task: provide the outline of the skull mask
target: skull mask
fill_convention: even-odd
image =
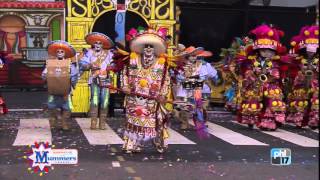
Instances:
[[[309,59],[310,57],[310,59],[314,57],[316,54],[318,50],[319,46],[318,44],[309,44],[307,45],[306,46],[306,52]]]
[[[193,56],[189,56],[188,58],[190,62],[190,63],[194,64],[196,62],[197,58],[195,55],[191,55]]]
[[[94,44],[94,48],[96,52],[100,52],[102,50],[103,44],[101,41],[96,41]]]
[[[63,59],[65,56],[65,51],[61,49],[59,49],[56,51],[56,55],[59,60]]]
[[[274,51],[270,49],[260,49],[259,52],[260,56],[264,58],[270,59],[275,55],[275,51]]]
[[[145,67],[149,67],[154,63],[155,59],[155,51],[152,45],[145,45],[143,52],[142,63],[143,66]]]

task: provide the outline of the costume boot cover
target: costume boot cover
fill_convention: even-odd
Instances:
[[[49,122],[51,126],[51,128],[55,128],[57,125],[58,113],[60,112],[56,109],[50,109],[49,112]]]
[[[103,129],[102,130],[106,129],[106,122],[108,114],[108,108],[106,109],[104,109],[100,111],[99,125],[99,129]]]
[[[69,130],[68,121],[69,121],[71,116],[71,112],[69,111],[63,111],[61,120],[62,124],[62,129],[65,130]]]
[[[91,123],[90,129],[96,129],[98,118],[97,120],[98,114],[98,107],[91,107],[90,109]]]

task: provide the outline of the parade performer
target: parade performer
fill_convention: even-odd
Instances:
[[[293,81],[292,91],[288,94],[288,104],[289,106],[288,111],[287,122],[294,123],[298,127],[302,127],[308,125],[313,129],[317,128],[319,124],[319,101],[318,97],[319,87],[319,44],[319,26],[306,26],[301,29],[299,35],[292,38],[291,43],[293,47],[290,52],[292,58],[293,64],[299,64],[299,70],[296,76]]]
[[[238,121],[251,127],[255,124],[261,129],[274,130],[279,126],[285,122],[285,104],[283,101],[283,95],[280,78],[279,65],[281,58],[279,55],[284,53],[285,49],[278,40],[285,34],[281,31],[267,25],[262,25],[249,32],[255,36],[253,47],[247,49],[248,53],[248,57],[244,60],[249,61],[250,65],[244,73],[244,77],[242,91],[243,100]],[[245,64],[240,58],[238,61]]]
[[[248,48],[247,47],[251,46],[253,42],[250,38],[246,37],[242,38],[236,37],[232,43],[230,48],[226,49],[223,48],[220,55],[222,58],[224,66],[223,65],[222,71],[224,75],[223,82],[224,80],[225,90],[224,96],[225,98],[225,108],[229,111],[235,112],[240,108],[242,100],[241,94],[243,74],[243,69],[240,68],[240,63],[237,63],[237,59],[241,56],[241,57],[245,57],[246,56],[246,52],[244,51]],[[242,68],[244,68],[243,65]]]
[[[123,69],[121,81],[122,89],[127,95],[125,99],[126,119],[126,123],[124,133],[124,141],[123,150],[128,153],[139,152],[142,150],[144,143],[151,140],[157,148],[158,152],[162,153],[167,147],[166,139],[168,138],[166,119],[168,112],[165,106],[165,101],[170,91],[170,77],[168,71],[168,64],[166,52],[167,48],[166,36],[167,34],[167,29],[161,28],[156,31],[150,28],[146,30],[140,27],[137,29],[132,28],[126,36],[127,41],[130,41],[130,48],[131,52],[128,65],[127,63]]]
[[[8,109],[7,109],[5,101],[1,94],[1,91],[0,94],[0,115],[5,114],[8,112]],[[8,54],[0,51],[0,69],[4,67],[5,63],[5,59],[7,55]]]
[[[113,41],[107,36],[101,33],[96,32],[92,32],[85,37],[86,42],[94,47],[88,50],[83,57],[80,62],[80,69],[83,71],[90,70],[89,84],[91,92],[91,103],[90,107],[91,125],[90,129],[96,129],[98,121],[98,114],[99,116],[99,129],[105,129],[106,125],[105,125],[108,114],[109,108],[110,90],[105,86],[111,82],[110,73],[108,70],[112,61],[113,54],[111,50],[110,50],[114,45]]]
[[[194,106],[191,109],[196,127],[197,128],[204,128],[207,115],[206,111],[209,104],[209,99],[211,92],[211,88],[207,85],[209,80],[217,81],[218,77],[217,71],[211,66],[211,64],[204,61],[204,58],[213,56],[210,51],[204,51],[203,48],[196,48],[192,46],[185,49],[183,53],[187,61],[182,70],[180,70],[176,77],[178,81],[178,88],[176,94],[177,99],[186,102],[190,103]],[[180,115],[181,125],[181,130],[189,129],[189,124],[188,120],[190,108],[182,108],[179,114]]]
[[[74,88],[78,79],[78,70],[75,64],[73,63],[67,66],[71,69],[67,71],[69,71],[70,75],[71,87],[67,94],[63,95],[54,95],[49,93],[48,98],[48,102],[47,104],[49,112],[50,119],[50,123],[53,128],[56,127],[56,122],[59,115],[57,114],[59,113],[58,109],[61,109],[61,114],[62,128],[63,130],[67,130],[69,129],[68,122],[70,120],[71,114],[72,105],[71,98],[71,92],[72,88]],[[75,56],[76,52],[74,48],[66,42],[61,40],[55,40],[57,41],[52,41],[48,46],[48,54],[55,57],[56,58],[52,60],[57,60],[62,61],[67,60]],[[49,79],[48,78],[48,66],[43,70],[42,74],[42,78],[45,80]],[[56,73],[61,73],[61,71],[57,71]],[[62,84],[57,85],[62,87]],[[52,59],[48,60],[49,61]]]

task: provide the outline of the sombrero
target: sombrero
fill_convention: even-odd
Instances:
[[[104,34],[97,32],[94,32],[87,34],[85,38],[86,42],[91,45],[94,45],[95,42],[100,41],[103,43],[103,48],[105,49],[109,49],[113,47],[114,45],[113,41],[109,37]]]
[[[143,33],[138,35],[131,40],[130,43],[130,50],[139,54],[142,54],[145,45],[149,45],[153,46],[156,55],[158,56],[166,52],[167,47],[165,39],[163,38],[154,31],[150,29]]]
[[[203,52],[204,48],[203,47],[199,47],[195,48],[194,46],[190,46],[190,47],[184,49],[181,53],[176,56],[180,57],[184,57],[184,58],[188,56],[196,56],[202,52]]]
[[[177,56],[178,55],[182,53],[185,49],[186,48],[185,45],[181,44],[179,44],[174,48],[172,49],[174,50],[173,54]]]
[[[65,58],[70,58],[75,56],[76,52],[76,51],[68,42],[61,40],[54,40],[56,41],[51,41],[48,45],[48,54],[54,56],[56,56],[56,52],[59,48],[60,49],[64,50],[65,54]]]
[[[214,54],[210,51],[202,51],[200,52],[195,56],[200,57],[210,57]]]

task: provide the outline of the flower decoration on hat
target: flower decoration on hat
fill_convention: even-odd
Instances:
[[[290,42],[291,48],[289,51],[290,54],[296,54],[299,49],[299,45],[302,39],[300,35],[298,35],[293,37],[292,37]]]
[[[130,47],[131,51],[136,52],[134,53],[140,54],[142,53],[145,46],[146,45],[150,45],[154,48],[156,56],[160,56],[162,54],[166,53],[167,45],[166,40],[167,34],[168,32],[166,28],[162,27],[158,28],[158,30],[151,28],[146,29],[140,26],[136,29],[134,28],[130,29],[126,36],[126,40],[130,42]]]
[[[279,54],[281,50],[282,51],[283,51],[283,47],[281,43],[280,42],[280,38],[284,36],[284,32],[276,28],[266,25],[261,25],[250,31],[250,34],[252,34],[255,36],[255,40],[253,46],[253,50],[262,49],[271,49],[277,51]]]

